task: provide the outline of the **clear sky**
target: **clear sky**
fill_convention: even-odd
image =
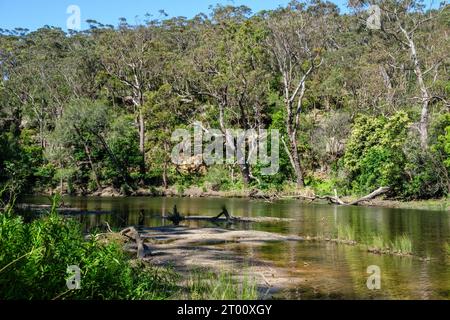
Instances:
[[[155,18],[160,17],[159,10],[162,9],[171,16],[184,16],[190,18],[201,12],[208,13],[208,6],[216,4],[246,5],[256,12],[265,9],[272,9],[282,5],[286,5],[290,0],[0,0],[0,28],[7,29],[13,29],[17,26],[34,30],[45,25],[60,27],[66,30],[66,22],[70,15],[66,12],[69,5],[76,5],[80,8],[81,14],[81,29],[85,29],[89,26],[84,22],[88,19],[93,19],[103,23],[117,25],[119,17],[125,17],[131,24],[135,22],[138,15],[143,20],[146,13],[152,14]],[[334,3],[345,6],[346,0],[333,0]]]
[[[290,0],[0,0],[0,28],[7,29],[12,29],[19,27],[35,30],[45,25],[60,27],[65,30],[70,13],[67,13],[67,8],[71,5],[77,5],[81,12],[81,29],[87,29],[86,19],[93,19],[105,24],[111,24],[116,26],[120,17],[125,17],[130,24],[143,21],[146,13],[150,14],[155,18],[160,18],[159,10],[163,9],[170,17],[183,16],[190,18],[201,12],[208,13],[209,6],[217,4],[246,5],[256,12],[265,9],[273,9],[281,5],[286,5]],[[346,0],[331,0],[341,8],[341,13],[346,11]],[[425,1],[429,4],[432,0]]]

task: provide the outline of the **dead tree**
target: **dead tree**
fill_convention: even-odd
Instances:
[[[309,200],[313,201],[318,200],[326,200],[331,204],[341,205],[348,206],[359,205],[359,203],[371,200],[383,194],[387,193],[390,189],[389,187],[381,187],[371,193],[356,200],[347,203],[340,199],[341,198],[337,195],[337,191],[335,189],[335,196],[331,195],[319,196],[316,195],[312,196],[302,196],[304,195],[293,196],[296,198],[300,198]]]

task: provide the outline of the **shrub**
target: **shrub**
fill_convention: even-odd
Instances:
[[[131,264],[129,258],[119,245],[113,243],[105,244],[100,243],[93,237],[89,240],[85,240],[82,233],[81,226],[77,221],[60,217],[54,211],[28,224],[24,223],[23,219],[8,213],[0,213],[0,299],[52,299],[56,298],[67,299],[160,299],[167,298],[174,292],[176,275],[169,270],[156,269],[140,264]],[[69,265],[78,265],[81,270],[81,290],[67,290],[66,283],[67,274],[66,270]]]
[[[403,112],[399,112],[390,118],[382,117],[374,117],[362,116],[357,119],[353,127],[344,158],[344,166],[348,171],[353,190],[359,193],[367,193],[381,186],[389,186],[394,194],[400,194],[403,186],[405,161],[405,156],[401,150],[407,136],[410,120],[407,114]]]
[[[403,197],[410,199],[419,198],[424,199],[444,197],[449,192],[450,186],[449,167],[445,165],[448,158],[448,154],[445,149],[450,137],[446,139],[446,128],[450,126],[450,116],[447,114],[442,116],[438,116],[434,118],[429,132],[429,148],[425,150],[417,143],[419,137],[417,132],[410,132],[403,148],[406,158],[405,170],[407,179],[405,179]]]

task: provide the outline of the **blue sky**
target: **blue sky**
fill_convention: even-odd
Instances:
[[[67,8],[71,5],[77,5],[81,11],[81,29],[85,29],[89,26],[84,22],[88,19],[93,19],[106,24],[117,25],[119,17],[125,17],[132,24],[143,20],[146,13],[152,14],[155,18],[160,17],[159,10],[162,9],[171,16],[184,16],[189,18],[201,12],[208,13],[208,6],[218,4],[246,5],[256,12],[265,9],[272,9],[282,5],[286,5],[290,0],[0,0],[0,28],[7,29],[12,29],[19,27],[27,28],[31,30],[35,30],[45,25],[60,27],[66,31],[67,21],[70,15],[67,12]],[[346,0],[330,0],[341,7],[341,11],[346,11]],[[136,20],[136,16],[140,17],[140,20]],[[433,0],[427,0],[428,3]]]
[[[81,18],[82,22],[81,29],[89,27],[84,21],[88,19],[94,19],[105,24],[110,24],[117,25],[119,17],[126,17],[129,23],[134,23],[138,15],[143,21],[145,13],[149,13],[156,17],[160,16],[158,12],[161,9],[165,10],[170,16],[181,16],[192,17],[200,12],[208,13],[208,7],[217,3],[237,5],[247,5],[255,12],[265,9],[270,9],[287,4],[290,0],[30,0],[0,0],[0,28],[7,29],[13,29],[17,26],[34,30],[45,25],[60,27],[66,30],[66,22],[70,15],[66,13],[67,9],[69,5],[77,5],[81,11]],[[346,0],[334,0],[333,2],[343,6],[346,2]]]

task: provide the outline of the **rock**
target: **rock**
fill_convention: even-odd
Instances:
[[[93,196],[106,197],[120,197],[121,195],[121,194],[117,189],[110,187],[108,187],[101,190],[97,191],[93,193]]]

